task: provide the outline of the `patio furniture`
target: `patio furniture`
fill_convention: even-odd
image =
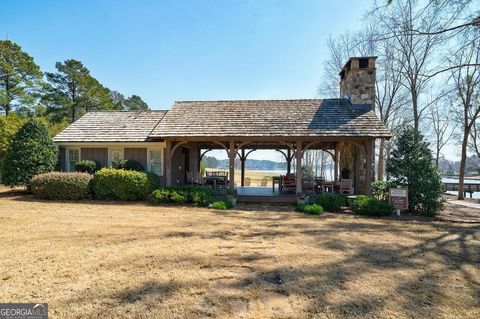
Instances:
[[[186,172],[187,180],[187,184],[193,185],[197,185],[202,184],[202,180],[201,175],[199,172],[192,171],[188,171]]]
[[[353,180],[351,179],[342,179],[336,188],[337,188],[340,194],[351,195],[353,194],[353,189],[352,184],[353,186]]]
[[[322,187],[322,192],[324,192],[333,193],[334,189],[335,183],[334,181],[324,181],[322,184],[321,189]]]
[[[250,186],[251,184],[251,178],[249,177],[245,177],[244,182],[244,186]]]
[[[275,184],[278,184],[279,191],[281,188],[281,176],[272,176],[272,191],[275,192]]]
[[[222,171],[208,171],[207,170],[206,175],[202,180],[204,185],[210,185],[213,187],[214,191],[226,190],[226,189],[228,185],[228,172]]]
[[[258,186],[265,187],[266,187],[268,183],[268,181],[266,177],[263,177],[260,182],[260,185]]]
[[[315,188],[316,184],[314,180],[308,179],[302,179],[302,189],[305,191],[311,191],[314,195],[315,191]]]
[[[293,179],[290,173],[290,176],[286,175],[285,176],[281,176],[281,186],[280,191],[295,190],[296,188],[296,181],[294,177]]]

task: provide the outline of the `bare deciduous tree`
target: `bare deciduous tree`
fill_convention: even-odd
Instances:
[[[429,119],[431,126],[431,132],[434,142],[434,150],[435,164],[438,171],[439,168],[439,160],[441,156],[441,150],[445,147],[452,137],[454,131],[450,126],[449,116],[446,112],[445,113],[446,109],[437,104],[432,108],[430,110],[429,115]]]
[[[472,130],[475,126],[480,114],[480,36],[479,32],[474,32],[465,35],[458,45],[469,44],[462,46],[462,50],[457,50],[450,60],[452,65],[466,65],[464,66],[451,69],[451,79],[457,99],[456,103],[456,107],[453,111],[462,129],[461,140],[461,154],[459,178],[459,189],[463,189],[464,183],[468,145]],[[458,195],[458,199],[464,199],[463,191],[459,191]]]

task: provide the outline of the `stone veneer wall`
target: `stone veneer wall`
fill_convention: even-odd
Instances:
[[[352,104],[373,104],[375,99],[375,80],[376,76],[375,71],[375,58],[368,58],[368,68],[359,68],[359,58],[353,58],[350,62],[350,68],[344,67],[343,73],[345,73],[344,78],[340,82],[340,99],[348,95]]]
[[[339,176],[341,179],[341,172],[344,167],[350,171],[350,177],[353,181],[353,184],[355,188],[355,194],[367,194],[366,171],[366,155],[364,146],[344,142],[340,142],[337,146],[340,154],[339,165],[340,174]]]

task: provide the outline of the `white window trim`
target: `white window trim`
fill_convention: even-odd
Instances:
[[[149,147],[147,150],[147,171],[151,172],[151,163],[152,165],[151,156],[151,151],[160,151],[161,153],[161,164],[159,177],[164,175],[164,160],[165,162],[164,155],[164,148],[162,147]]]
[[[73,147],[72,147],[64,149],[66,150],[65,159],[65,166],[66,172],[70,172],[75,171],[75,169],[71,170],[70,163],[70,154],[69,154],[71,150],[78,150],[79,156],[79,161],[81,161],[81,148]]]
[[[113,152],[118,151],[120,152],[120,156],[122,161],[124,158],[124,148],[116,147],[112,147],[114,148],[108,148],[108,165],[111,169],[112,165],[113,161],[112,162],[113,156]]]

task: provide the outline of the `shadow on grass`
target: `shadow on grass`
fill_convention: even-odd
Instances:
[[[471,315],[480,305],[480,285],[478,273],[469,272],[465,268],[472,267],[478,271],[480,263],[480,240],[478,227],[456,225],[452,224],[390,221],[367,222],[356,218],[317,220],[298,214],[275,216],[261,215],[233,215],[229,214],[218,218],[233,218],[244,219],[255,228],[233,227],[227,230],[194,231],[201,228],[201,224],[193,224],[189,230],[156,234],[153,229],[142,237],[143,241],[178,237],[196,241],[218,239],[227,244],[252,240],[262,242],[266,239],[294,238],[298,233],[307,236],[301,244],[326,251],[325,258],[295,266],[274,262],[262,267],[263,260],[274,260],[278,257],[268,250],[245,254],[231,254],[221,250],[212,256],[207,267],[204,259],[197,259],[187,253],[183,256],[177,256],[177,263],[197,269],[201,278],[202,268],[211,270],[233,267],[249,268],[251,272],[238,273],[232,281],[224,284],[224,288],[241,291],[238,295],[227,295],[206,285],[204,280],[186,283],[173,279],[168,283],[152,281],[99,297],[114,300],[119,307],[133,303],[141,305],[140,309],[148,309],[154,305],[165,307],[193,287],[201,287],[199,299],[210,307],[201,314],[207,316],[235,315],[233,305],[242,300],[253,303],[261,292],[273,292],[307,301],[307,308],[300,311],[297,316],[310,317],[320,313],[334,317],[380,317],[385,309],[400,317],[440,317],[448,315],[449,297],[445,295],[445,288],[468,297],[453,306],[471,309]],[[180,309],[171,309],[171,316],[183,317],[200,314],[198,309],[192,306]],[[460,274],[466,284],[459,288],[448,282],[452,273]],[[328,253],[342,252],[346,257],[339,260],[328,260]],[[381,242],[380,235],[386,232],[397,240],[390,243]],[[120,264],[139,263],[138,268],[145,267],[141,262],[126,258]],[[164,263],[172,262],[161,256],[156,257]],[[397,305],[394,310],[384,308],[392,306],[392,299]],[[96,308],[91,318],[103,312]],[[80,298],[88,292],[80,292]],[[118,263],[109,265],[114,268]],[[411,244],[404,244],[407,239]]]

